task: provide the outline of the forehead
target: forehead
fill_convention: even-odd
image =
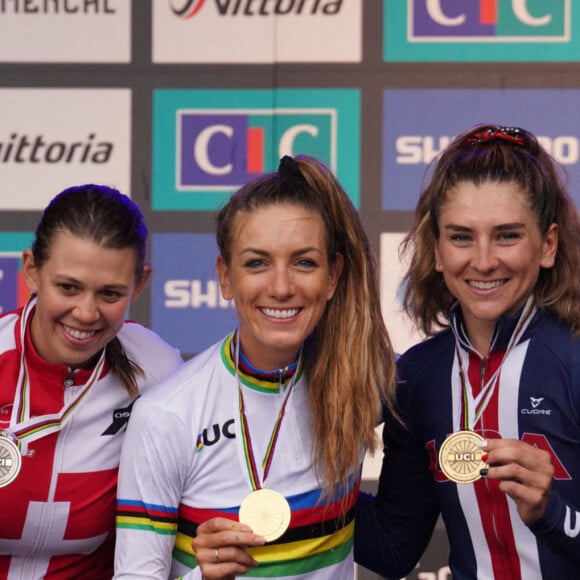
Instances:
[[[46,264],[62,264],[66,266],[85,266],[96,270],[116,268],[124,268],[130,264],[132,268],[136,265],[137,257],[137,251],[132,245],[125,248],[108,248],[88,238],[76,235],[67,230],[56,230],[51,239]]]
[[[487,181],[480,184],[476,184],[472,182],[461,182],[446,192],[440,206],[440,217],[452,215],[460,215],[471,216],[475,221],[489,219],[503,221],[511,221],[515,217],[529,219],[535,217],[532,211],[529,194],[516,183],[510,182],[499,182]]]
[[[232,242],[245,242],[276,239],[283,235],[292,236],[292,238],[319,238],[325,236],[325,225],[321,215],[315,210],[296,204],[282,203],[263,206],[250,211],[241,211],[236,214],[232,226]]]

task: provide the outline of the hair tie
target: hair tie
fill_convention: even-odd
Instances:
[[[278,170],[278,172],[281,178],[297,182],[298,183],[306,183],[306,180],[302,174],[294,158],[290,156],[286,155],[281,158]]]
[[[480,143],[486,143],[491,141],[500,140],[515,144],[519,146],[525,147],[527,143],[525,132],[521,129],[517,127],[499,127],[498,129],[490,128],[480,132],[476,133],[467,139],[466,142],[471,144]]]

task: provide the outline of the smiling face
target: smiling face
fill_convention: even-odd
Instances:
[[[303,342],[319,322],[328,301],[333,297],[342,267],[342,258],[339,254],[333,267],[328,262],[324,221],[319,214],[296,205],[278,204],[263,207],[251,212],[239,212],[234,219],[231,240],[231,264],[226,264],[220,255],[217,264],[222,292],[225,299],[234,299],[239,320],[239,337],[244,354],[254,366],[263,370],[281,369],[294,361]]]
[[[487,352],[496,321],[503,314],[515,314],[523,305],[535,287],[541,267],[548,268],[553,266],[557,247],[558,235],[557,226],[553,224],[546,235],[542,236],[536,218],[529,205],[526,194],[515,184],[486,182],[478,186],[470,182],[461,182],[447,196],[441,207],[438,221],[440,236],[435,245],[436,269],[442,273],[448,289],[460,303],[469,338],[482,354]]]
[[[30,290],[37,294],[37,304],[31,324],[32,341],[38,354],[47,361],[54,364],[64,364],[74,368],[86,366],[117,333],[123,324],[130,302],[138,296],[145,284],[149,273],[148,269],[138,284],[135,276],[136,260],[136,250],[132,247],[121,249],[110,249],[102,247],[91,241],[61,230],[56,232],[51,241],[49,256],[40,269],[36,267],[32,253],[27,250],[23,255],[23,272]]]

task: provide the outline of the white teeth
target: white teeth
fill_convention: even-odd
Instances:
[[[287,319],[297,315],[300,309],[286,309],[282,310],[266,308],[262,308],[262,312],[268,316],[279,319]]]
[[[96,331],[89,331],[91,332],[84,331],[80,331],[67,326],[64,326],[65,331],[71,336],[76,339],[81,340],[85,340],[95,335]]]
[[[488,290],[501,286],[504,282],[500,280],[498,281],[491,281],[487,282],[479,281],[471,281],[468,283],[478,289],[484,290]]]

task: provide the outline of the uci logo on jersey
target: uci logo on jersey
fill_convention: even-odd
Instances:
[[[226,439],[235,439],[234,424],[234,419],[230,419],[221,425],[217,423],[214,424],[210,427],[203,429],[201,433],[199,433],[196,439],[196,452],[201,452],[206,447],[214,445],[219,442],[222,437]]]
[[[461,2],[454,0],[409,0],[409,40],[413,42],[430,41],[452,42],[463,41],[494,42],[498,41],[529,42],[566,41],[570,36],[571,0],[468,0]]]

